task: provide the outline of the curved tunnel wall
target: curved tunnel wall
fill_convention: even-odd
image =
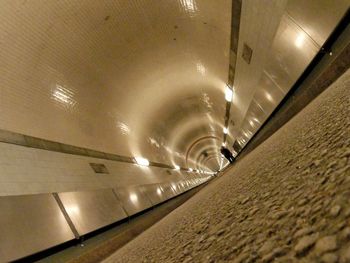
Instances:
[[[128,160],[138,156],[165,167],[211,172],[222,168],[222,159],[217,153],[222,142],[231,149],[234,141],[241,148],[246,144],[277,105],[321,47],[348,7],[347,1],[339,0],[336,6],[326,1],[271,1],[265,3],[258,1],[230,1],[182,0],[169,3],[143,2],[134,5],[130,2],[103,1],[96,7],[89,1],[51,2],[44,5],[38,2],[16,1],[2,3],[0,27],[2,33],[0,58],[2,71],[0,82],[0,129],[106,154],[111,153]],[[190,145],[206,135],[224,139],[220,142],[211,142],[188,153]],[[7,185],[15,185],[17,178],[11,178],[13,163],[9,163],[9,172],[0,176]],[[225,97],[228,82],[233,92],[229,103]],[[158,183],[160,178],[154,174],[147,179],[147,183]],[[230,29],[231,7],[236,10],[238,5],[241,14],[234,12]],[[206,152],[211,154],[210,161],[203,161],[201,156]],[[234,74],[227,79],[229,68],[234,68]],[[231,29],[235,36],[229,46]],[[121,169],[122,176],[128,173]],[[251,49],[250,57],[245,53]]]
[[[231,57],[230,70],[235,73],[229,75],[229,82],[235,92],[232,105],[230,109],[228,126],[229,132],[228,145],[235,145],[234,149],[237,153],[242,149],[260,128],[283,99],[318,53],[321,52],[324,44],[338,24],[345,15],[349,7],[348,1],[271,1],[267,4],[261,1],[242,1],[240,29],[236,53],[234,49],[235,45],[231,45]],[[251,18],[254,12],[254,19]]]
[[[102,1],[98,3],[91,1],[51,1],[44,4],[40,1],[26,2],[16,0],[2,2],[0,14],[1,48],[0,58],[2,71],[0,82],[0,117],[1,129],[52,141],[130,157],[142,157],[154,162],[185,167],[184,151],[192,141],[209,133],[221,134],[224,115],[224,93],[227,75],[231,0],[210,1],[194,0],[162,2],[156,1]]]
[[[5,262],[19,259],[71,240],[78,239],[87,234],[106,226],[124,219],[185,192],[209,180],[209,175],[207,177],[183,180],[171,183],[153,184],[139,185],[131,187],[119,187],[96,190],[71,192],[64,192],[45,194],[38,194],[14,196],[4,196],[0,198],[1,215],[0,220],[0,228],[3,238],[0,239],[0,259]],[[30,214],[30,218],[26,217]]]
[[[111,223],[130,214],[133,208],[121,200],[125,197],[154,205],[157,201],[158,192],[176,191],[172,185],[192,181],[198,183],[208,179],[210,174],[226,165],[219,153],[222,142],[231,149],[234,142],[240,149],[246,144],[300,76],[348,8],[348,1],[338,0],[336,5],[333,1],[231,1],[183,0],[166,2],[154,1],[103,1],[99,2],[81,1],[48,2],[12,0],[0,3],[0,63],[1,68],[0,87],[0,164],[2,168],[0,190],[1,207],[10,212],[2,227],[10,225],[12,215],[20,216],[16,202],[26,202],[32,199],[39,200],[33,207],[40,207],[43,216],[48,210],[57,215],[53,220],[56,225],[62,224],[66,237],[79,236],[103,225],[99,222],[92,227],[80,226],[89,222],[76,222],[78,208],[65,206],[65,202],[78,203],[85,208],[91,200],[114,200],[112,207],[124,206],[117,217],[106,214]],[[148,167],[136,166],[135,157],[146,157],[150,162]],[[57,207],[71,214],[70,222],[62,221],[62,214]],[[205,137],[221,138],[204,144],[195,142]],[[229,102],[225,97],[227,82],[233,92]],[[140,194],[140,199],[127,191],[134,186]],[[92,199],[91,193],[108,193]],[[44,248],[39,246],[22,254],[34,252]],[[38,215],[32,223],[42,225]],[[231,25],[231,8],[235,10]],[[233,37],[229,46],[231,29]],[[105,214],[101,211],[95,217]],[[167,199],[173,194],[165,194]],[[17,226],[23,228],[21,221]]]
[[[108,188],[112,185],[120,187],[126,187],[134,185],[158,183],[173,183],[180,180],[199,179],[213,174],[210,172],[189,171],[183,168],[176,168],[157,163],[152,163],[148,166],[144,166],[138,165],[134,159],[121,156],[94,151],[89,149],[51,142],[10,132],[0,131],[0,163],[3,169],[1,174],[5,177],[0,185],[0,196],[9,195],[34,194],[52,192],[89,190]]]

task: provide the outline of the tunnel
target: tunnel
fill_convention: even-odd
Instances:
[[[62,0],[0,0],[0,262],[103,262],[107,263],[148,262],[172,263],[181,262],[279,262],[350,263],[350,29],[349,0]]]

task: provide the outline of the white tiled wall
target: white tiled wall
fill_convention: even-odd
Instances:
[[[86,190],[105,188],[130,186],[131,185],[156,183],[163,182],[173,182],[187,178],[194,178],[191,175],[177,171],[172,170],[170,176],[166,171],[167,169],[155,167],[142,167],[132,164],[68,154],[32,148],[4,143],[0,143],[0,196],[5,195],[13,195],[56,192]],[[96,174],[89,165],[90,162],[101,163],[107,167],[109,174]],[[200,176],[196,175],[197,179]]]
[[[108,0],[82,0],[42,1],[5,0],[0,2],[0,129],[86,148],[128,156],[142,156],[150,160],[170,164],[172,154],[166,149],[170,148],[175,122],[164,125],[173,109],[182,110],[182,103],[191,98],[197,108],[202,108],[202,114],[207,112],[201,99],[205,95],[211,106],[212,125],[217,128],[216,122],[222,123],[225,113],[223,92],[227,78],[230,31],[230,0],[149,1],[131,0],[118,1]],[[192,120],[198,119],[198,112],[191,108],[185,112]],[[184,160],[175,156],[175,164],[183,166]],[[180,149],[182,155],[192,141],[187,141],[185,147]],[[170,151],[175,151],[180,146],[175,143]],[[163,119],[156,114],[166,112]]]

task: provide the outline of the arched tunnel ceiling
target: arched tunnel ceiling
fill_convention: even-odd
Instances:
[[[14,0],[1,3],[0,14],[1,19],[0,30],[2,76],[0,80],[1,104],[0,118],[1,128],[41,138],[126,156],[142,156],[152,161],[186,167],[186,150],[196,139],[209,135],[221,137],[225,113],[224,91],[226,86],[228,73],[231,13],[231,0],[208,1],[202,0],[158,1],[98,1],[50,1],[46,2]]]
[[[0,2],[0,65],[1,69],[0,88],[0,129],[6,130],[49,140],[128,157],[140,156],[157,163],[208,171],[221,169],[226,163],[219,152],[223,141],[229,149],[243,147],[270,115],[315,56],[349,7],[348,0],[329,1],[325,0],[279,0],[273,1],[207,0],[147,1],[143,0],[103,1],[34,1],[13,0]],[[234,92],[229,103],[224,99],[227,86]],[[224,135],[223,128],[229,133]]]

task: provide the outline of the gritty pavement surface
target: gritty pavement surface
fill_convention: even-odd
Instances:
[[[308,262],[341,263],[350,262],[350,69],[341,78],[276,133],[256,149],[226,172],[223,176],[209,185],[183,205],[111,256],[104,262],[256,262]]]

